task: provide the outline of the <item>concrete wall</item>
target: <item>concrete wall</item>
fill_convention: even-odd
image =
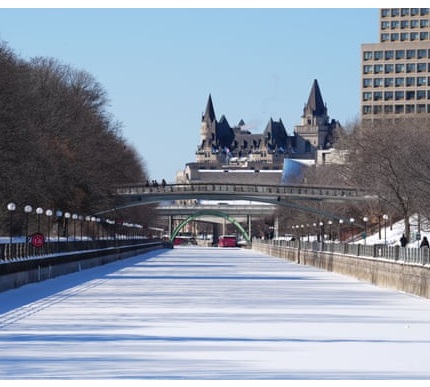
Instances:
[[[26,284],[43,281],[49,279],[98,266],[102,265],[148,252],[154,250],[170,247],[165,243],[159,242],[145,245],[141,245],[125,247],[104,249],[99,251],[83,251],[71,254],[61,256],[62,263],[58,263],[58,257],[51,257],[51,261],[55,258],[56,262],[52,264],[45,264],[33,265],[26,270],[18,271],[12,271],[11,273],[0,275],[0,292],[11,289],[17,288]],[[13,262],[7,264],[13,265]],[[43,261],[39,260],[42,264]]]
[[[253,250],[301,264],[316,267],[325,270],[352,277],[375,285],[381,287],[393,289],[426,298],[430,298],[430,268],[428,265],[410,264],[386,260],[381,258],[361,257],[330,252],[306,250],[283,246],[279,246],[266,242],[253,241],[252,246]]]

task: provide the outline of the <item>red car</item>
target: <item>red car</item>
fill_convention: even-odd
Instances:
[[[237,239],[235,235],[223,235],[219,237],[218,244],[219,247],[237,247]]]

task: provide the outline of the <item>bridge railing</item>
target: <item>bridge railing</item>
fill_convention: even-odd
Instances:
[[[369,245],[327,242],[309,241],[297,240],[293,241],[275,240],[269,240],[253,239],[252,243],[263,245],[273,249],[284,249],[288,248],[315,251],[320,251],[336,253],[347,255],[392,261],[398,263],[421,265],[430,265],[430,248],[416,248],[410,247],[390,246],[382,244]]]
[[[224,192],[256,194],[276,194],[290,196],[313,197],[329,197],[354,198],[366,196],[366,191],[360,188],[342,187],[309,186],[301,185],[266,185],[244,184],[230,184],[208,183],[194,183],[190,184],[169,184],[164,186],[160,185],[156,186],[139,185],[130,185],[117,187],[114,192],[118,195],[139,195],[165,193],[213,192]]]

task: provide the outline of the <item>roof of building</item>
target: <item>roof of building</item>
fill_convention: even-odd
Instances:
[[[308,100],[305,106],[304,111],[304,115],[307,112],[311,112],[313,116],[321,116],[326,114],[327,110],[322,98],[321,92],[318,83],[316,79],[314,79]]]

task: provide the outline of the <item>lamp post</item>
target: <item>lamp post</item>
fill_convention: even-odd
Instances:
[[[50,233],[51,221],[50,221],[52,214],[53,216],[53,211],[51,209],[47,209],[49,210],[46,210],[45,214],[48,218],[48,229],[47,234],[48,232],[48,237],[47,239],[49,243],[50,240]]]
[[[319,222],[320,230],[321,241],[324,242],[324,232],[323,228],[324,224],[322,221]]]
[[[26,232],[25,230],[26,241],[27,243],[28,235],[28,231],[29,219],[29,215],[32,211],[32,207],[31,205],[27,205],[24,207],[24,211],[26,214]]]
[[[74,240],[76,240],[76,222],[78,218],[78,215],[74,213],[72,216],[72,218],[74,222]]]
[[[367,226],[368,218],[369,217],[365,216],[364,215],[363,220],[365,228],[364,235],[364,243],[366,246],[367,230]]]
[[[342,232],[341,228],[344,221],[342,220],[344,219],[339,219],[339,231],[338,229],[339,237],[339,242],[341,242],[341,230]]]
[[[16,204],[12,202],[11,202],[7,204],[7,209],[10,213],[10,244],[12,244],[12,237],[13,219],[13,213],[16,209]]]
[[[83,226],[84,218],[81,214],[79,217],[80,225],[80,239],[82,242],[83,236]]]
[[[384,222],[384,244],[388,243],[387,242],[386,232],[387,228],[387,223],[388,215],[384,214],[383,216]]]
[[[38,220],[38,225],[37,232],[40,233],[40,217],[42,213],[43,215],[43,208],[39,207],[37,208],[36,209],[36,213],[38,218],[37,222]]]
[[[68,233],[69,235],[68,228],[68,222],[71,216],[71,213],[70,212],[66,212],[64,213],[65,223],[65,230],[66,242],[68,242]]]
[[[329,227],[329,240],[332,241],[332,224],[333,224],[332,220],[330,220],[328,221]]]
[[[355,219],[351,217],[350,219],[351,231],[351,242],[353,242],[353,226]]]
[[[60,240],[60,225],[61,219],[59,218],[61,218],[63,214],[61,210],[57,210],[56,213],[58,225],[57,226],[57,240],[58,244]]]

